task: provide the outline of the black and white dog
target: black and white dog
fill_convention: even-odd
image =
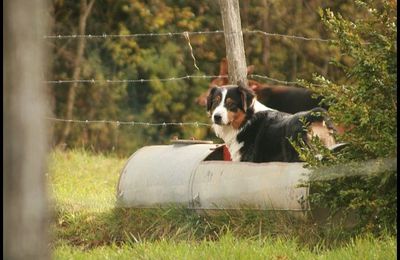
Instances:
[[[289,140],[297,141],[299,134],[306,144],[313,136],[318,136],[324,145],[328,147],[335,145],[335,141],[332,135],[334,128],[326,114],[326,110],[322,108],[315,108],[311,110],[297,113],[292,115],[266,107],[256,100],[254,92],[242,83],[238,83],[238,85],[227,85],[220,87],[215,86],[211,89],[207,98],[207,111],[213,122],[213,128],[217,136],[223,139],[231,155],[232,161],[265,162],[277,161],[288,162],[300,162],[298,154],[292,146]]]

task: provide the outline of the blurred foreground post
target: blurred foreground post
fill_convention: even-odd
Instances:
[[[18,0],[6,0],[3,4],[4,9],[3,28],[4,57],[3,70],[3,106],[4,110],[3,157],[4,166],[3,171],[3,223],[4,227],[3,240],[3,259],[50,259],[48,231],[48,207],[46,193],[46,165],[48,142],[48,123],[45,118],[48,114],[48,100],[46,93],[44,79],[47,60],[43,37],[47,32],[47,1],[35,0],[30,1]]]
[[[226,47],[226,54],[228,62],[228,70],[229,82],[232,84],[236,84],[240,80],[247,84],[247,67],[246,63],[241,22],[239,4],[238,0],[219,0],[220,9],[221,13],[224,30],[225,41]]]

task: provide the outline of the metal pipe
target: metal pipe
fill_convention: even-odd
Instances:
[[[307,169],[303,168],[303,163],[285,163],[279,162],[261,163],[228,162],[222,160],[223,146],[214,144],[176,144],[170,145],[148,146],[140,149],[130,157],[121,174],[117,189],[117,205],[124,207],[150,208],[177,204],[200,210],[231,209],[245,209],[279,210],[305,212],[310,208],[307,202],[309,187],[299,187],[302,178],[306,178]]]

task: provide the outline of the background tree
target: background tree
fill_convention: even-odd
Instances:
[[[86,26],[87,20],[91,12],[95,0],[91,0],[88,4],[86,0],[81,0],[80,3],[79,27],[78,31],[79,35],[84,35],[86,30]],[[79,80],[81,73],[81,63],[83,58],[83,54],[85,47],[85,38],[80,38],[78,39],[76,55],[74,59],[74,65],[72,79],[75,80]],[[68,91],[67,105],[66,114],[66,119],[72,119],[76,93],[77,82],[73,82]],[[60,142],[62,145],[70,132],[71,123],[67,122],[63,131]]]

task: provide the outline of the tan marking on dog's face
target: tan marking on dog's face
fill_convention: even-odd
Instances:
[[[239,108],[236,112],[228,111],[228,119],[231,125],[234,129],[239,129],[244,123],[246,114],[240,109]]]

